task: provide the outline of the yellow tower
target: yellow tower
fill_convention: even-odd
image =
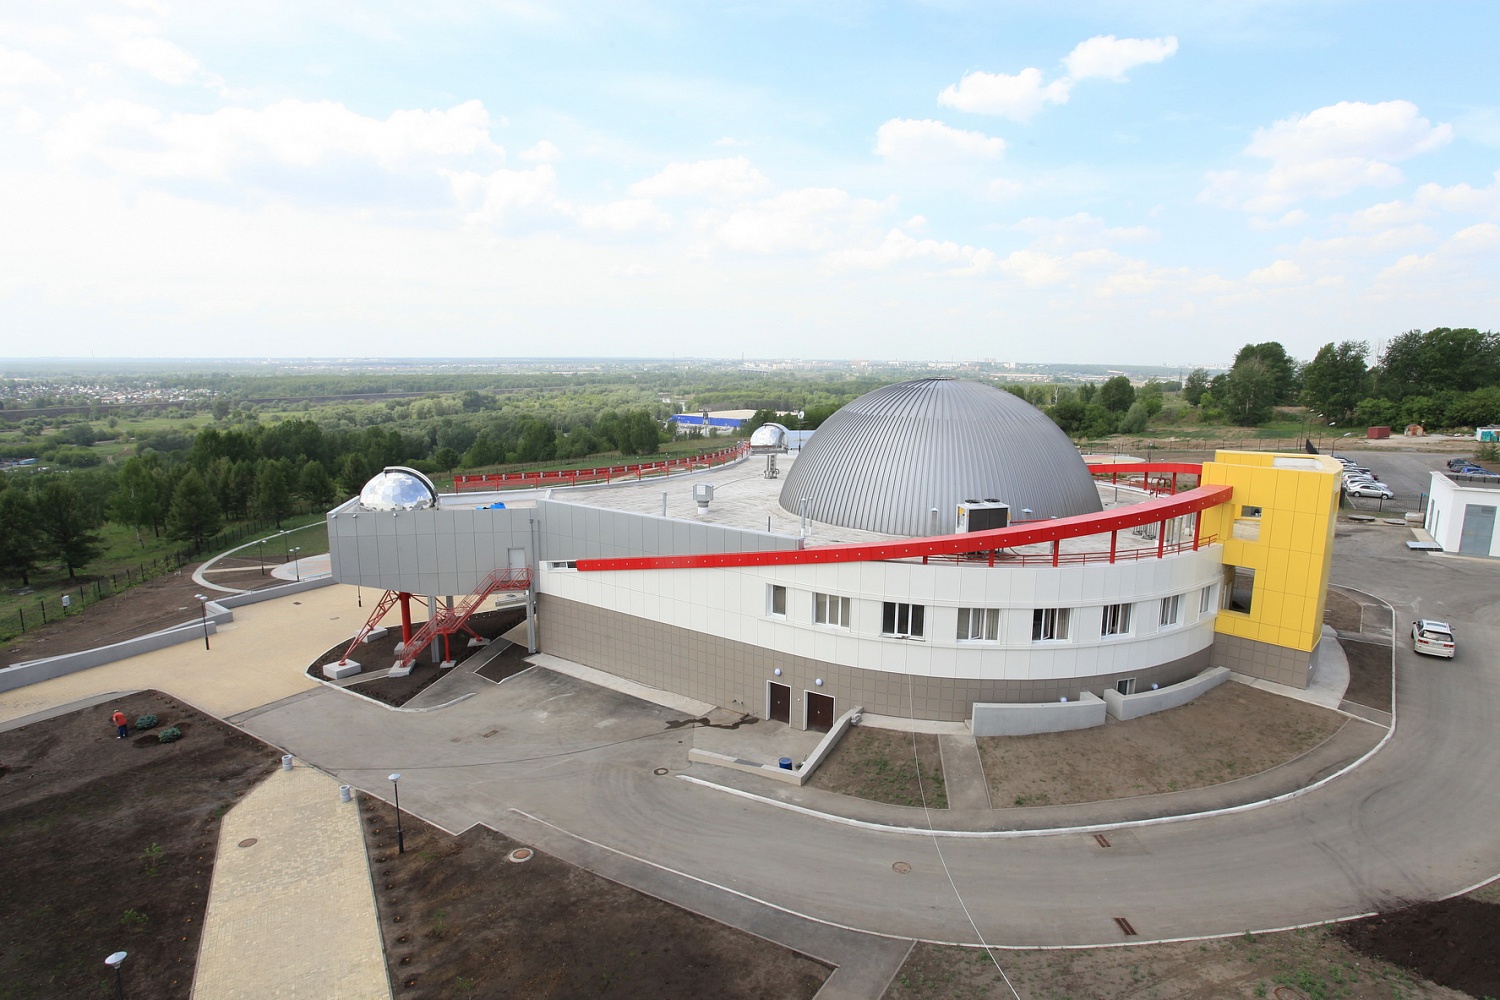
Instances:
[[[1224,572],[1212,662],[1245,674],[1301,688],[1308,687],[1310,658],[1321,637],[1337,515],[1341,464],[1326,455],[1218,451],[1213,462],[1203,464],[1202,483],[1234,486],[1233,501],[1202,513],[1202,533],[1215,535],[1223,545]]]

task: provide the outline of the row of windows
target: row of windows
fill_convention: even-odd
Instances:
[[[925,605],[900,602],[883,602],[881,634],[890,638],[925,639]],[[997,641],[999,637],[1000,608],[958,608],[955,640],[960,641]],[[1032,642],[1068,641],[1075,608],[1042,608],[1032,610]],[[815,592],[813,604],[814,624],[844,628],[851,627],[851,598]],[[1136,605],[1130,602],[1104,606],[1101,613],[1101,635],[1106,637],[1131,635]],[[1181,623],[1181,594],[1175,594],[1160,599],[1157,605],[1158,628],[1170,628]],[[769,589],[768,610],[772,616],[786,617],[787,587],[772,584]],[[1214,585],[1208,585],[1200,591],[1199,614],[1207,614],[1213,605]]]

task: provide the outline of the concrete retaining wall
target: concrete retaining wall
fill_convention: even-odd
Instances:
[[[201,618],[195,618],[178,625],[109,645],[15,664],[0,670],[0,693],[178,644],[202,639],[205,625]],[[232,622],[234,618],[232,608],[274,599],[330,585],[336,581],[327,575],[245,594],[210,600],[207,604],[207,632],[214,635],[219,625]]]
[[[1209,668],[1196,676],[1182,682],[1155,690],[1149,690],[1129,695],[1122,695],[1112,689],[1106,690],[1103,697],[1109,715],[1120,720],[1129,720],[1186,704],[1230,678],[1231,672],[1228,668],[1220,666]]]
[[[1003,736],[1026,735],[1083,729],[1103,725],[1107,719],[1105,701],[1085,690],[1077,700],[1062,702],[1028,703],[974,703],[971,727],[974,736]]]
[[[862,709],[856,708],[843,714],[800,766],[790,770],[781,768],[778,763],[764,763],[695,748],[689,750],[689,760],[756,774],[785,783],[801,786],[807,781],[862,713]]]

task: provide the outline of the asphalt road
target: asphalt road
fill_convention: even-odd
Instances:
[[[1113,918],[1125,916],[1145,940],[1237,933],[1339,918],[1457,892],[1500,873],[1500,745],[1491,735],[1500,700],[1500,676],[1492,650],[1500,649],[1500,563],[1409,551],[1402,527],[1341,525],[1334,582],[1381,596],[1397,607],[1397,638],[1419,613],[1452,622],[1461,648],[1454,662],[1419,658],[1397,641],[1397,731],[1385,748],[1363,766],[1305,797],[1259,809],[1113,832],[1109,850],[1077,832],[999,839],[944,839],[858,829],[682,782],[691,735],[665,726],[674,714],[546,673],[521,675],[492,692],[436,713],[402,714],[325,690],[244,719],[245,728],[360,787],[383,796],[387,771],[402,770],[402,805],[452,831],[480,822],[569,858],[613,858],[613,877],[668,898],[693,894],[696,908],[750,910],[796,923],[800,917],[899,938],[1022,946],[1107,944],[1125,941]],[[1421,470],[1421,456],[1389,455],[1381,463],[1412,477]],[[892,870],[898,860],[912,866],[906,875]]]

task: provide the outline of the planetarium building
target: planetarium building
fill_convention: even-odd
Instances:
[[[1012,394],[984,384],[951,379],[924,379],[884,387],[847,404],[824,424],[800,453],[788,454],[774,425],[726,464],[706,471],[638,469],[603,475],[556,474],[523,490],[438,494],[420,474],[393,468],[327,517],[336,578],[387,591],[386,609],[402,603],[410,657],[499,592],[522,592],[531,613],[530,648],[649,686],[805,728],[826,728],[849,710],[938,721],[975,721],[1000,706],[1100,703],[1182,685],[1219,666],[1302,687],[1319,637],[1337,497],[1337,465],[1320,456],[1222,452],[1203,465],[1089,465],[1049,418]],[[408,603],[415,595],[434,609],[425,628],[413,631]]]

